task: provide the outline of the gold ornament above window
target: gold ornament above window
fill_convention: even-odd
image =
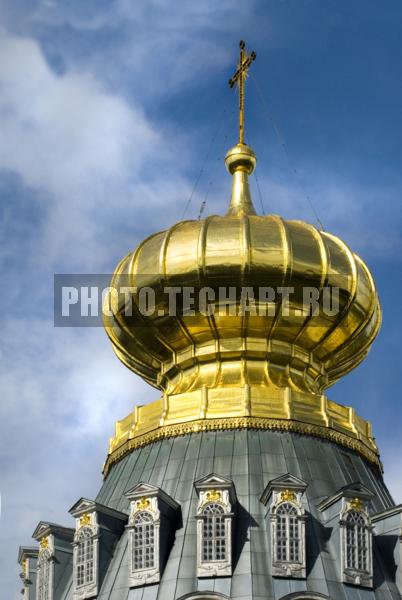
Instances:
[[[40,541],[40,548],[41,550],[46,549],[49,547],[49,536],[45,536],[47,537],[43,537]]]
[[[283,491],[282,490],[280,497],[281,501],[284,502],[288,501],[292,502],[296,501],[296,493],[288,489],[287,489]]]
[[[91,516],[87,513],[85,512],[80,518],[79,525],[80,523],[80,527],[90,525],[91,521]]]
[[[151,504],[149,499],[143,497],[139,500],[137,501],[136,506],[136,511],[144,510],[151,507],[150,506]]]
[[[207,502],[211,502],[222,501],[222,495],[220,491],[214,489],[212,490],[207,492],[205,497]]]
[[[359,512],[361,512],[363,509],[363,503],[359,498],[355,498],[350,501],[350,508]]]

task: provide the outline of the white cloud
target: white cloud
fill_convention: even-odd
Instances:
[[[69,435],[104,434],[106,429],[111,427],[115,419],[132,409],[135,392],[141,391],[145,398],[158,397],[158,390],[153,390],[120,364],[114,356],[103,328],[54,328],[53,323],[46,320],[31,317],[22,319],[9,318],[2,325],[2,353],[1,358],[3,367],[0,377],[4,398],[0,409],[4,422],[10,423],[10,429],[4,434],[10,436],[9,443],[13,445],[13,430],[18,427],[22,415],[30,423],[31,431],[39,434],[62,427]],[[110,420],[110,398],[114,398],[113,405],[114,418]]]
[[[285,218],[306,220],[319,228],[315,213],[317,214],[325,229],[340,237],[356,252],[364,259],[395,257],[402,249],[402,237],[400,231],[400,221],[395,218],[395,211],[386,209],[395,203],[395,199],[401,197],[402,185],[372,187],[359,180],[353,181],[345,179],[345,176],[310,169],[304,172],[304,182],[299,178],[295,178],[290,174],[286,182],[277,177],[278,173],[270,173],[270,177],[259,177],[260,185],[266,212],[279,214]],[[254,205],[259,208],[258,193],[254,189]],[[311,206],[312,201],[315,212]]]
[[[69,72],[63,75],[56,75],[47,64],[37,43],[31,39],[14,37],[3,34],[0,40],[0,81],[2,92],[0,99],[0,110],[3,133],[0,148],[0,168],[9,169],[20,173],[27,185],[38,187],[56,194],[73,197],[87,188],[92,188],[94,179],[126,175],[125,170],[130,167],[138,173],[154,145],[162,143],[158,135],[138,107],[128,106],[117,96],[106,93],[90,74]],[[141,152],[133,158],[132,149],[141,147]]]
[[[120,98],[105,91],[96,79],[88,73],[71,71],[62,75],[55,74],[49,67],[37,42],[31,39],[12,36],[3,33],[0,39],[0,118],[2,125],[2,135],[0,139],[0,169],[18,173],[25,185],[41,191],[42,209],[46,215],[42,222],[42,242],[36,253],[40,260],[50,266],[64,257],[70,258],[70,268],[76,268],[83,256],[104,258],[105,244],[97,235],[99,219],[96,214],[110,205],[117,206],[123,212],[131,198],[127,196],[127,189],[134,185],[152,155],[157,154],[161,163],[170,161],[164,140],[147,119],[139,106],[128,105]]]
[[[116,0],[112,2],[98,2],[95,11],[92,3],[85,3],[75,0],[65,4],[51,1],[24,6],[24,11],[2,8],[5,14],[3,19],[11,29],[20,33],[29,32],[46,41],[45,31],[50,33],[57,28],[69,28],[74,40],[81,41],[85,35],[104,35],[106,42],[103,46],[97,43],[81,45],[73,42],[66,53],[62,46],[69,42],[54,40],[51,50],[63,58],[63,63],[91,69],[98,79],[106,81],[113,86],[119,84],[121,94],[126,92],[127,84],[127,74],[130,74],[132,85],[138,88],[135,93],[143,98],[165,97],[194,84],[202,74],[204,82],[215,71],[229,65],[233,60],[230,43],[238,44],[239,32],[247,31],[253,18],[253,6],[257,4],[257,0],[251,0],[247,3],[238,2],[234,10],[233,0],[223,0],[219,3],[209,0],[198,3],[188,0],[176,3],[166,0]],[[267,40],[272,39],[272,24],[267,21],[264,31]],[[230,40],[229,44],[223,44],[223,37]]]
[[[31,533],[40,519],[73,524],[67,510],[82,495],[95,496],[101,484],[101,467],[106,455],[108,438],[113,434],[113,422],[129,413],[135,403],[144,403],[160,395],[122,366],[115,358],[102,329],[55,329],[51,323],[35,318],[9,319],[2,326],[2,355],[0,419],[2,426],[1,487],[2,503],[1,526],[2,533],[4,581],[5,587],[9,576],[11,589],[16,589],[18,578],[16,560],[17,544],[32,544]]]

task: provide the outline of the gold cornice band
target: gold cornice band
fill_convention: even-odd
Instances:
[[[355,451],[382,470],[378,449],[372,436],[371,424],[357,416],[354,409],[333,402],[324,396],[295,392],[288,388],[264,389],[246,385],[245,387],[209,389],[171,396],[166,395],[153,403],[135,408],[133,412],[124,419],[116,423],[116,434],[110,441],[108,456],[103,471],[105,478],[113,465],[119,461],[130,452],[159,440],[205,431],[248,429],[288,431],[320,438],[342,445]]]
[[[107,456],[102,473],[107,476],[112,466],[134,450],[163,439],[206,431],[214,431],[236,429],[250,429],[267,430],[288,431],[325,439],[344,446],[357,452],[370,462],[377,466],[382,472],[382,464],[378,454],[370,449],[362,442],[334,430],[295,421],[291,421],[248,417],[229,419],[216,419],[212,420],[206,419],[193,422],[174,425],[163,426],[152,432],[127,441],[120,447]]]

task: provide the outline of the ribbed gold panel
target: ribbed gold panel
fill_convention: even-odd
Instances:
[[[105,318],[105,326],[116,353],[126,366],[169,395],[184,394],[195,389],[247,385],[274,387],[289,387],[294,390],[319,394],[359,364],[366,355],[379,329],[381,318],[381,309],[371,275],[364,263],[338,238],[301,221],[286,221],[275,215],[263,216],[245,214],[209,217],[204,220],[180,222],[168,230],[152,235],[122,261],[115,272],[112,284],[118,288],[122,285],[151,286],[156,291],[157,305],[165,314],[141,315],[133,294],[134,314],[126,317],[125,304],[121,304],[115,316]],[[273,314],[261,315],[262,302],[257,301],[258,315],[221,315],[217,309],[212,317],[197,310],[194,316],[179,314],[170,315],[163,288],[176,286],[210,287],[218,293],[220,287],[286,287],[295,289],[290,301],[290,315],[286,315],[280,299],[276,299]],[[303,290],[306,286],[318,288],[321,296],[326,289],[339,288],[339,309],[331,317],[322,310],[312,316],[300,316],[305,308]]]

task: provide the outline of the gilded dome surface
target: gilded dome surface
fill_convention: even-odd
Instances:
[[[145,317],[138,309],[138,293],[131,296],[134,308],[131,316],[127,314],[127,302],[121,303],[115,315],[104,320],[116,354],[124,364],[155,386],[170,394],[180,393],[198,388],[242,384],[284,387],[315,393],[319,393],[358,365],[366,355],[379,329],[381,317],[380,306],[371,274],[364,262],[337,237],[300,221],[285,220],[275,215],[229,214],[225,216],[211,216],[199,221],[182,221],[167,230],[151,235],[120,262],[111,285],[150,286],[155,290],[157,311]],[[194,313],[186,315],[178,304],[177,314],[168,315],[167,296],[163,289],[188,286],[198,290],[205,287],[215,290],[215,310],[219,303],[219,288],[236,288],[236,314],[222,314],[217,310],[211,315],[200,312],[196,305]],[[288,310],[284,310],[284,299],[278,294],[267,309],[267,300],[261,301],[255,291],[255,309],[241,314],[240,290],[246,288],[257,290],[262,287],[291,289]],[[337,290],[338,307],[324,312],[322,304],[313,314],[305,314],[305,288],[317,289],[321,299],[325,291]]]
[[[115,435],[110,442],[105,472],[128,452],[157,440],[193,432],[244,428],[284,430],[327,439],[355,450],[372,463],[381,466],[370,424],[356,414],[353,408],[332,402],[322,392],[364,359],[380,327],[381,309],[372,277],[365,263],[339,238],[302,221],[285,220],[275,215],[257,215],[252,202],[248,180],[256,165],[256,155],[244,141],[244,80],[255,53],[242,62],[229,84],[239,83],[239,141],[226,155],[225,162],[232,179],[231,201],[226,215],[179,222],[168,229],[151,235],[121,261],[116,270],[105,302],[104,323],[116,354],[125,365],[162,392],[161,397],[150,404],[135,406],[132,413],[117,423]]]

